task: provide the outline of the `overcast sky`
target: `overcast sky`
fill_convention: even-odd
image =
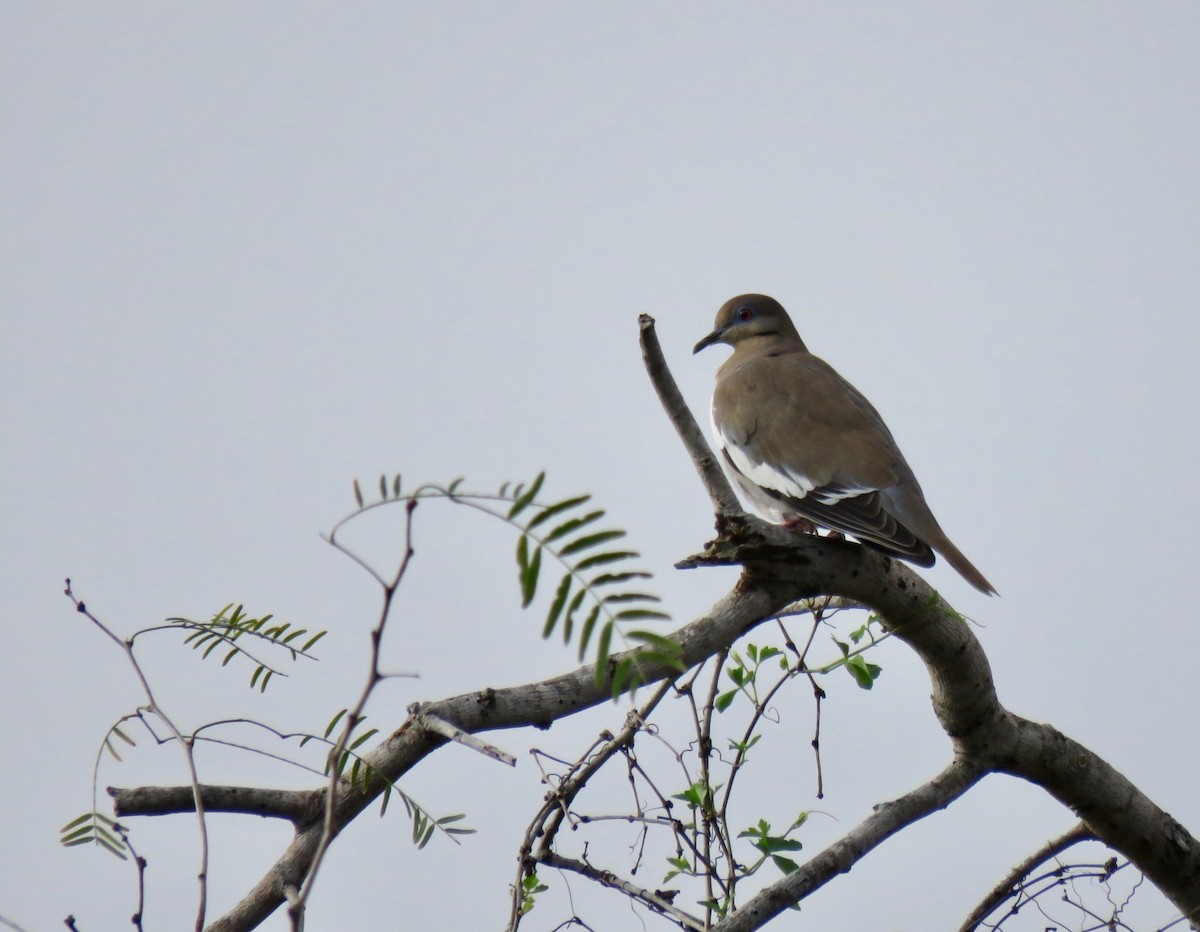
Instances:
[[[93,611],[123,635],[176,614],[203,619],[231,600],[310,628],[330,628],[320,660],[257,699],[245,687],[247,671],[204,664],[166,635],[142,654],[163,701],[187,728],[218,716],[258,716],[286,728],[317,730],[358,693],[379,596],[367,576],[318,537],[353,506],[350,480],[399,471],[415,482],[464,476],[481,491],[548,469],[551,493],[593,492],[644,555],[678,623],[700,614],[733,582],[732,572],[671,570],[712,535],[708,503],[641,370],[635,318],[651,313],[679,383],[703,422],[720,349],[689,355],[725,298],[761,290],[785,303],[807,343],[868,395],[886,418],[948,533],[1003,594],[987,600],[940,563],[927,576],[978,623],[1003,699],[1014,711],[1054,724],[1105,757],[1194,832],[1200,831],[1194,662],[1200,637],[1191,609],[1197,567],[1200,231],[1200,9],[1194,3],[538,4],[45,4],[0,6],[0,175],[3,187],[2,390],[4,812],[0,914],[31,929],[51,929],[72,912],[86,930],[120,928],[134,907],[132,870],[98,851],[59,849],[56,829],[89,806],[93,759],[107,727],[141,700],[132,671],[60,594],[67,575]],[[607,707],[553,732],[492,736],[521,760],[515,771],[454,748],[419,766],[404,786],[435,813],[464,811],[479,835],[414,852],[401,814],[364,818],[338,841],[312,904],[310,928],[477,928],[502,927],[520,834],[542,794],[529,746],[572,758],[625,711]],[[384,665],[422,674],[381,687],[368,713],[386,733],[412,701],[530,680],[572,667],[574,653],[539,641],[539,616],[519,612],[509,536],[471,516],[432,506],[418,512],[417,559],[397,611]],[[799,809],[823,809],[804,839],[809,854],[946,764],[950,747],[931,716],[925,670],[901,644],[886,644],[874,692],[831,677],[823,724],[827,799],[815,800],[808,688],[787,695],[752,811],[785,825]],[[780,923],[781,928],[923,930],[952,927],[1011,864],[1072,823],[1071,815],[1034,788],[993,776],[954,807],[896,838]],[[131,823],[150,868],[148,928],[186,928],[194,898],[195,822],[177,817]],[[233,903],[288,842],[281,825],[215,817],[212,918]],[[124,763],[102,765],[99,786],[185,782],[179,755],[140,738]],[[209,781],[311,786],[311,778],[243,756],[207,755],[200,772]],[[569,881],[582,915],[601,930],[642,928],[621,897]],[[528,928],[547,929],[570,915],[561,877]],[[1161,901],[1147,906],[1147,925],[1171,916]],[[397,535],[398,510],[373,530],[378,533]]]

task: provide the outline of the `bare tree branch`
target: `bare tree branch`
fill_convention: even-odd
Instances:
[[[740,504],[719,463],[712,453],[668,369],[654,327],[655,321],[649,314],[640,314],[639,319],[640,342],[645,366],[664,409],[680,437],[696,469],[718,515],[741,513]]]
[[[800,867],[761,892],[735,913],[713,927],[713,932],[747,932],[761,928],[766,922],[810,894],[840,873],[845,873],[881,842],[929,814],[945,808],[975,784],[987,771],[977,762],[957,757],[945,770],[932,780],[894,801],[877,805],[874,813],[840,839]]]
[[[127,639],[119,638],[87,608],[84,602],[75,597],[69,577],[66,581],[65,594],[75,605],[77,611],[84,616],[123,651],[141,685],[148,702],[146,709],[158,718],[167,728],[182,751],[190,777],[193,802],[192,810],[196,813],[200,840],[200,866],[197,876],[199,893],[195,929],[199,932],[203,929],[207,910],[208,877],[209,873],[209,837],[196,761],[194,740],[185,737],[165,710],[158,702],[156,695],[136,655],[134,648],[136,634]]]
[[[543,862],[549,866],[573,872],[592,879],[604,885],[620,890],[634,900],[643,904],[655,912],[666,916],[681,928],[693,932],[703,932],[706,927],[704,923],[673,906],[671,900],[660,892],[648,890],[618,876],[609,871],[591,866],[585,862],[565,857],[555,853],[549,853]]]
[[[545,801],[528,828],[519,855],[519,875],[513,889],[513,908],[510,914],[509,930],[515,930],[520,924],[521,878],[535,870],[538,863],[551,863],[554,857],[553,846],[575,797],[595,774],[623,749],[629,747],[649,716],[671,689],[673,680],[668,679],[663,681],[648,701],[639,710],[630,712],[622,729],[579,762],[559,784],[547,792]],[[562,863],[555,861],[555,866],[564,867]]]
[[[237,786],[225,786],[201,784],[200,793],[204,811],[238,813],[285,819],[297,824],[307,823],[320,816],[324,796],[318,790],[284,790]],[[193,788],[189,786],[145,787],[130,789],[109,787],[108,792],[113,799],[115,813],[119,817],[164,815],[195,811]]]
[[[1081,821],[1056,838],[1050,841],[1016,865],[971,912],[960,928],[959,932],[971,932],[1000,905],[1015,894],[1017,886],[1025,877],[1042,864],[1082,841],[1091,840],[1097,836]]]
[[[1006,712],[1006,721],[984,740],[997,769],[1036,783],[1076,813],[1101,841],[1130,860],[1174,904],[1193,926],[1200,924],[1200,844],[1182,825],[1162,810],[1102,758],[1050,726],[1032,722]]]

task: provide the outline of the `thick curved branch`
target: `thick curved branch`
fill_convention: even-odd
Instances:
[[[1000,704],[985,653],[966,622],[915,574],[893,562],[881,577],[870,565],[871,554],[863,548],[860,572],[845,573],[839,569],[840,554],[795,544],[775,550],[765,542],[783,531],[758,529],[753,519],[743,517],[722,522],[729,536],[715,542],[693,564],[740,562],[747,568],[742,582],[784,578],[808,595],[812,589],[865,602],[877,612],[886,628],[916,651],[926,666],[931,681],[933,710],[959,754],[990,770],[1015,775],[1038,785],[1076,813],[1099,839],[1131,860],[1195,926],[1200,920],[1200,842],[1103,759],[1052,727],[1015,716]],[[754,529],[745,545],[739,538]]]
[[[1161,809],[1124,776],[1094,752],[1049,726],[1006,713],[1009,722],[990,741],[987,751],[996,769],[1025,779],[1041,787],[1075,812],[1098,839],[1127,858],[1169,898],[1194,927],[1200,926],[1200,844],[1181,824]]]

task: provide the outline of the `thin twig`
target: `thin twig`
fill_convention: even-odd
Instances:
[[[818,889],[835,876],[848,870],[880,843],[920,819],[947,806],[973,786],[986,772],[986,768],[977,762],[958,757],[933,779],[896,800],[876,806],[874,813],[844,836],[795,870],[762,891],[735,913],[713,926],[713,932],[748,932],[761,928],[772,918]]]
[[[198,902],[195,932],[202,932],[206,914],[209,847],[207,825],[201,792],[201,786],[195,761],[193,743],[185,736],[158,704],[153,691],[134,653],[133,638],[123,639],[119,637],[88,610],[84,602],[74,595],[69,577],[66,581],[65,595],[75,604],[76,611],[83,615],[124,652],[140,683],[148,703],[147,709],[163,722],[180,746],[186,761],[199,829],[200,841],[200,869],[198,873]]]
[[[666,680],[659,685],[650,698],[641,708],[630,712],[622,729],[603,743],[599,750],[589,752],[554,789],[547,793],[546,799],[526,831],[519,858],[518,876],[513,887],[513,900],[508,930],[516,930],[520,923],[521,913],[522,880],[536,865],[547,861],[562,824],[569,815],[571,803],[592,777],[615,755],[630,745],[649,716],[671,689],[674,681]]]
[[[734,492],[696,423],[666,364],[655,330],[655,321],[649,314],[640,314],[639,319],[640,343],[645,366],[664,409],[684,444],[718,515],[742,513],[742,509]]]
[[[502,763],[515,768],[517,761],[515,756],[487,743],[438,717],[423,711],[418,706],[409,710],[416,716],[417,724],[423,728]]]
[[[118,823],[114,823],[113,830],[117,833],[132,856],[137,873],[137,907],[130,920],[138,932],[143,932],[144,926],[145,892],[145,874],[147,866],[147,860],[138,854],[129,837],[127,830]]]
[[[405,549],[403,557],[391,581],[384,585],[384,597],[377,623],[370,633],[371,648],[369,674],[357,702],[347,715],[342,735],[328,755],[329,781],[327,788],[322,832],[311,865],[300,889],[288,897],[288,908],[295,930],[302,925],[305,906],[313,888],[321,864],[335,833],[335,816],[338,789],[342,778],[339,763],[348,746],[353,731],[363,719],[363,712],[374,688],[382,679],[379,667],[381,645],[395,595],[405,575],[414,554],[412,531],[412,517],[419,500],[413,496],[406,502],[405,517]]]
[[[775,696],[796,674],[788,669],[761,699],[755,698],[753,713],[749,722],[744,730],[733,761],[730,765],[730,774],[723,791],[723,801],[720,809],[722,821],[725,822],[728,808],[732,801],[732,789],[745,762],[748,748],[755,729],[763,718]],[[756,675],[761,668],[761,664],[756,671]]]
[[[642,903],[654,911],[672,920],[682,928],[691,932],[703,932],[709,926],[677,908],[667,899],[655,892],[641,887],[606,870],[594,867],[585,862],[568,858],[551,852],[546,855],[544,862],[548,866],[573,872],[594,880],[605,886],[619,890],[631,898]]]
[[[972,932],[993,912],[1003,903],[1017,894],[1019,882],[1042,864],[1078,843],[1095,839],[1095,835],[1083,822],[1079,822],[1056,838],[1049,841],[1012,868],[1009,872],[972,911],[960,927],[959,932]]]
[[[717,656],[708,691],[701,708],[697,753],[699,765],[699,782],[703,789],[696,824],[704,866],[705,900],[708,912],[706,923],[710,922],[714,902],[723,904],[732,895],[736,872],[736,863],[727,838],[727,824],[723,817],[724,813],[717,810],[710,765],[713,752],[712,737],[713,716],[719,691],[720,679],[729,651],[721,651]],[[717,872],[713,854],[714,834],[718,846],[724,855],[728,874],[723,880]],[[714,882],[720,886],[720,891],[713,889]]]

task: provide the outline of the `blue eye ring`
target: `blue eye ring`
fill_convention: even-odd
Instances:
[[[737,309],[735,316],[738,321],[742,322],[746,322],[750,320],[754,317],[754,310],[751,306],[743,305]]]

